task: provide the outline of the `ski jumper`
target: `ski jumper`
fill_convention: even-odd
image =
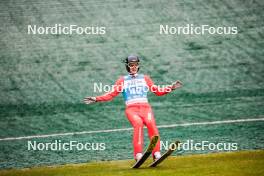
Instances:
[[[129,75],[121,77],[117,80],[114,86],[112,91],[105,94],[101,96],[96,96],[96,101],[100,102],[101,101],[110,101],[121,92],[123,95],[126,104],[126,108],[125,113],[134,130],[133,135],[134,157],[138,153],[142,153],[143,143],[144,139],[144,135],[143,126],[145,125],[148,130],[148,134],[149,138],[155,135],[159,135],[158,129],[157,129],[155,120],[153,112],[148,102],[147,96],[147,92],[150,91],[154,93],[158,96],[164,95],[172,91],[171,85],[164,88],[160,88],[154,84],[150,77],[146,75],[140,74],[135,75]],[[160,151],[160,142],[159,140],[156,146],[152,153],[153,154]]]

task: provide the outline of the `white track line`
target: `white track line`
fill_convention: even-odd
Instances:
[[[40,138],[44,138],[60,136],[66,136],[75,135],[86,134],[101,133],[116,132],[125,131],[129,131],[133,129],[134,128],[123,128],[121,129],[113,129],[105,130],[89,131],[75,132],[63,133],[59,133],[43,135],[24,136],[20,137],[15,137],[1,138],[0,141],[21,140],[24,139]],[[202,122],[195,122],[179,124],[163,125],[158,126],[158,128],[167,128],[180,127],[193,126],[206,125],[225,124],[236,123],[249,122],[264,121],[264,118],[253,118],[251,119],[244,119],[226,120],[220,121]]]

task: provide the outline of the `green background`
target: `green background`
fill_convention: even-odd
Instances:
[[[203,0],[181,0],[177,1],[171,0],[164,1],[158,0],[130,0],[99,1],[75,0],[62,1],[56,0],[38,1],[0,1],[0,138],[109,129],[126,128],[131,127],[124,114],[125,107],[121,94],[111,102],[94,104],[89,106],[82,103],[83,97],[101,95],[97,92],[93,92],[93,83],[113,84],[119,76],[127,74],[124,65],[121,60],[132,53],[139,55],[141,59],[141,73],[150,75],[157,85],[168,84],[176,80],[181,80],[184,84],[183,88],[161,98],[149,93],[149,100],[153,108],[158,125],[179,124],[184,123],[234,119],[263,118],[264,114],[264,57],[264,29],[263,12],[264,2],[260,0],[223,0],[219,1]],[[104,133],[33,139],[39,142],[51,142],[59,139],[66,142],[73,140],[88,142],[106,142],[106,151],[27,151],[27,140],[0,141],[0,168],[28,167],[40,165],[47,165],[105,160],[132,159],[131,131]],[[192,139],[196,141],[208,140],[212,142],[238,142],[239,150],[264,148],[264,122],[249,122],[245,123],[167,128],[160,129],[161,139],[171,141],[175,139],[183,140]],[[238,35],[159,35],[159,24],[174,26],[185,26],[186,24],[218,26],[238,26]],[[86,26],[106,26],[106,35],[27,35],[27,25],[52,26],[56,24]],[[198,152],[189,151],[178,154],[193,154]]]

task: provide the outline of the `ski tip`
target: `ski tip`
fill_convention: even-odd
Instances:
[[[171,151],[171,153],[174,151],[179,149],[179,145],[181,142],[177,140],[176,141],[171,143],[169,146],[169,147],[167,151]]]
[[[160,136],[156,135],[152,137],[151,140],[152,141],[158,141],[159,139],[159,137]]]
[[[181,142],[177,140],[173,143],[172,142],[169,149],[173,151],[176,150]],[[175,145],[174,147],[172,146]]]
[[[175,142],[176,145],[179,145],[181,142],[177,140]]]
[[[158,142],[159,138],[159,136],[155,135],[157,136],[154,136],[152,137],[148,148],[147,151],[151,152],[155,147]]]

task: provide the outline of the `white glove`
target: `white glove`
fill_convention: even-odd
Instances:
[[[87,104],[91,104],[96,102],[96,98],[94,97],[88,97],[84,98],[84,103]]]
[[[173,90],[181,87],[182,85],[182,83],[178,80],[172,84],[172,88]]]

